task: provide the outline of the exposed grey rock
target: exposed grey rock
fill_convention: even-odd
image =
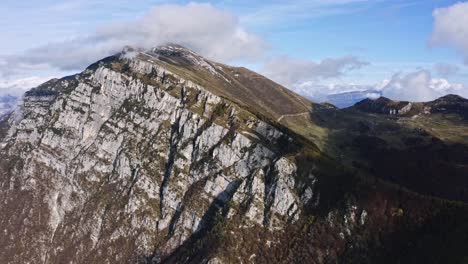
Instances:
[[[41,94],[42,89],[27,95],[10,118],[8,135],[2,142],[1,154],[6,160],[22,160],[8,165],[9,183],[2,183],[4,204],[0,208],[0,212],[24,216],[19,218],[0,217],[0,224],[7,227],[2,233],[12,246],[19,233],[8,226],[19,228],[22,237],[30,237],[29,245],[36,245],[23,255],[7,256],[16,249],[8,249],[0,254],[0,258],[16,264],[39,259],[43,263],[67,262],[79,263],[92,261],[84,257],[90,253],[105,262],[122,261],[132,254],[140,256],[163,256],[171,253],[192,235],[206,227],[211,208],[223,207],[229,204],[246,206],[243,212],[231,206],[228,217],[243,213],[247,226],[263,226],[273,230],[282,228],[288,222],[296,222],[301,212],[301,206],[312,198],[312,189],[307,188],[301,198],[296,192],[295,184],[296,164],[264,142],[274,142],[285,135],[272,125],[251,116],[248,123],[239,123],[237,106],[186,79],[135,54],[131,56],[121,56],[121,60],[129,65],[128,72],[122,73],[103,63],[80,74],[47,84],[41,88],[49,92]],[[30,205],[23,208],[7,209],[16,202],[17,192],[15,186],[20,186],[25,203]],[[194,58],[200,65],[215,75],[216,70],[209,64]],[[216,113],[217,106],[229,109],[228,113]],[[194,105],[188,105],[188,98],[196,94]],[[208,263],[221,263],[216,257]],[[146,82],[144,76],[151,76],[151,82]],[[128,250],[113,251],[116,247]]]

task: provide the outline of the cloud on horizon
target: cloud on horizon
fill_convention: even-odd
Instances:
[[[354,56],[347,56],[339,58],[328,58],[319,62],[315,62],[306,60],[295,59],[284,56],[268,60],[261,71],[265,75],[275,81],[287,87],[291,87],[299,85],[306,82],[339,77],[350,71],[362,68],[370,64]]]
[[[372,98],[376,97],[374,91],[382,92],[382,96],[395,100],[420,102],[421,101],[431,101],[448,94],[458,94],[468,99],[468,87],[462,84],[457,83],[453,83],[446,79],[442,78],[434,78],[429,70],[419,70],[414,72],[394,74],[391,78],[372,85],[346,84],[325,84],[316,80],[305,81],[301,83],[297,83],[289,88],[298,93],[313,100],[321,102],[327,101],[327,96],[333,94],[337,94],[355,91],[369,91],[368,97]]]
[[[427,70],[419,70],[421,71],[412,72],[404,75],[402,74],[395,74],[392,78],[386,85],[381,88],[383,95],[384,96],[394,100],[415,101],[430,101],[448,94],[458,94],[468,98],[468,87],[466,87],[462,84],[451,83],[446,79],[439,79],[433,78],[431,72]]]
[[[169,43],[177,43],[188,47],[209,58],[221,61],[242,60],[254,60],[261,57],[269,46],[258,36],[249,32],[239,24],[238,18],[229,13],[216,8],[210,4],[190,3],[186,5],[160,5],[153,8],[142,17],[134,21],[117,23],[112,24],[99,28],[91,35],[72,39],[67,41],[52,43],[29,50],[21,55],[6,56],[0,59],[0,76],[7,76],[21,73],[36,68],[52,68],[66,71],[79,70],[102,58],[119,52],[126,45],[142,48],[148,48]]]
[[[0,80],[0,96],[7,95],[17,96],[21,96],[27,89],[33,88],[40,84],[52,79],[52,77],[39,77],[36,76],[32,77],[24,78],[12,80]]]

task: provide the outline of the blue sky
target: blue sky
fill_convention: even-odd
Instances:
[[[249,1],[245,0],[204,1],[208,5],[200,9],[188,8],[190,1],[136,0],[129,2],[121,0],[36,0],[22,1],[3,0],[0,9],[0,24],[3,36],[0,45],[0,88],[7,88],[13,84],[32,85],[50,77],[77,72],[101,53],[87,50],[80,51],[79,56],[89,58],[75,63],[63,61],[49,63],[46,58],[24,59],[32,54],[44,53],[55,59],[63,56],[72,61],[76,58],[52,53],[65,47],[72,52],[81,48],[76,43],[100,42],[104,30],[107,37],[114,26],[121,29],[116,34],[138,35],[130,27],[123,29],[122,23],[137,27],[142,24],[157,27],[170,27],[173,21],[151,18],[162,13],[149,11],[166,4],[172,4],[163,12],[175,10],[174,20],[181,27],[190,28],[206,18],[216,17],[206,23],[218,23],[229,28],[225,31],[236,35],[239,28],[248,35],[249,41],[226,35],[219,37],[231,41],[243,41],[234,52],[225,47],[227,56],[220,56],[221,45],[230,42],[220,42],[218,46],[203,45],[196,37],[188,38],[180,37],[184,30],[162,36],[170,41],[172,36],[190,46],[203,55],[228,63],[248,66],[301,93],[312,97],[317,93],[332,93],[368,87],[381,88],[389,83],[401,86],[407,76],[420,72],[427,79],[426,86],[434,86],[437,80],[444,80],[458,89],[447,88],[445,92],[458,90],[464,95],[464,90],[468,85],[468,67],[463,63],[468,53],[466,46],[468,35],[462,33],[468,26],[447,24],[444,19],[453,19],[467,8],[464,2],[448,0],[332,0]],[[435,33],[435,9],[454,7],[452,11],[440,16],[441,39],[436,43],[431,42]],[[209,25],[206,30],[213,32],[206,40],[213,43],[219,33],[215,27]],[[281,62],[292,64],[278,72],[275,62]],[[462,27],[461,36],[443,35],[461,31],[457,27]],[[110,53],[120,43],[113,43]],[[135,22],[146,16],[146,22]],[[159,37],[164,33],[158,32],[154,37]],[[248,50],[245,54],[237,54],[243,50]],[[210,48],[217,49],[217,53],[211,52]],[[103,44],[100,48],[104,49],[109,46]],[[195,12],[193,20],[190,12]]]

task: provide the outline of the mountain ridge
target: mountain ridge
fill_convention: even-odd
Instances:
[[[468,100],[458,95],[452,94],[448,94],[431,101],[423,102],[396,101],[385,97],[380,97],[376,99],[365,99],[350,107],[365,112],[372,113],[396,115],[403,115],[407,116],[421,114],[429,114],[432,112],[436,113],[451,112],[459,113],[463,115],[468,110],[467,103],[468,105]],[[456,109],[458,105],[460,109]]]
[[[150,60],[156,54],[158,61],[153,61],[157,63],[169,61],[177,65],[183,66],[195,66],[200,69],[201,68],[219,78],[213,83],[218,84],[224,89],[215,88],[213,84],[205,85],[215,93],[222,97],[225,97],[239,104],[258,110],[257,105],[261,105],[260,107],[265,114],[270,114],[274,118],[286,114],[294,114],[311,108],[312,102],[305,98],[260,75],[249,70],[243,67],[233,67],[203,59],[200,55],[180,46],[169,45],[151,49],[151,52],[147,52],[139,53],[148,56]],[[199,76],[187,75],[188,78],[201,85],[206,84],[207,80],[200,80]],[[181,57],[191,60],[192,64],[185,64],[184,61],[177,60]],[[268,98],[268,102],[274,105],[268,106],[263,102],[264,98]],[[182,70],[173,68],[176,74],[182,72]],[[196,72],[206,78],[208,76]],[[221,85],[219,80],[224,81]],[[213,81],[212,77],[207,79]],[[253,80],[260,83],[254,83]],[[253,97],[256,100],[252,101]]]
[[[7,133],[0,140],[0,224],[5,227],[5,239],[0,241],[0,263],[21,263],[39,260],[44,263],[226,263],[239,262],[282,263],[301,262],[385,263],[442,260],[456,262],[466,257],[466,237],[458,235],[467,229],[468,208],[466,204],[419,193],[375,176],[372,171],[350,168],[328,149],[335,132],[328,122],[338,125],[335,118],[348,119],[347,112],[306,100],[251,72],[214,64],[192,54],[173,46],[141,55],[131,48],[93,64],[80,74],[50,81],[26,93],[22,103],[6,120]],[[246,98],[253,92],[272,94],[259,99],[262,104],[254,105],[255,98]],[[441,237],[448,237],[446,249],[439,246]],[[310,111],[310,115],[288,116]],[[369,116],[358,114],[365,122]],[[411,243],[416,237],[420,243]],[[427,250],[434,253],[427,257]]]

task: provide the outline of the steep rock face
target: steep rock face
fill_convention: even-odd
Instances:
[[[150,62],[122,54],[120,58],[116,57],[92,66],[81,74],[59,80],[53,80],[27,93],[21,105],[9,118],[9,130],[1,146],[2,201],[0,223],[4,227],[0,258],[5,263],[22,263],[37,259],[44,263],[81,263],[97,261],[139,261],[139,256],[151,256],[153,261],[158,261],[172,252],[194,234],[210,226],[213,218],[229,203],[227,218],[240,214],[245,216],[247,226],[259,225],[272,230],[281,229],[287,223],[297,221],[303,205],[314,197],[311,184],[302,196],[297,187],[306,184],[295,182],[296,164],[275,146],[287,145],[292,139],[276,128],[198,85]]]
[[[94,64],[80,74],[50,81],[26,93],[16,111],[0,120],[0,263],[331,263],[400,263],[431,262],[435,259],[455,264],[466,258],[468,211],[466,204],[454,203],[422,196],[345,168],[319,150],[310,132],[325,121],[339,127],[342,118],[334,107],[314,104],[245,69],[215,63],[179,46],[167,46],[146,51],[130,49]],[[339,129],[349,134],[356,125],[359,133],[376,128],[356,121],[353,111],[351,129]],[[443,239],[448,247],[439,247]],[[256,99],[255,94],[268,96]],[[307,122],[314,126],[300,126]]]

